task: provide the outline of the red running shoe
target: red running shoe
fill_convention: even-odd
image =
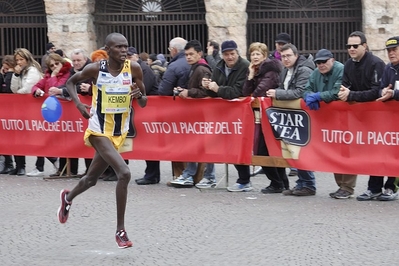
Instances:
[[[66,195],[71,191],[64,189],[62,191],[61,189],[60,196],[61,204],[59,208],[58,209],[58,218],[60,223],[65,223],[67,220],[69,215],[69,211],[72,204],[72,202],[67,202],[66,197]]]
[[[127,248],[132,247],[133,244],[129,239],[125,230],[123,229],[118,231],[117,231],[115,236],[117,244],[119,248]]]

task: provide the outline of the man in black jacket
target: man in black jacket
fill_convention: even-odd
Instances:
[[[363,32],[355,31],[349,35],[346,47],[351,58],[345,62],[342,83],[338,96],[343,101],[353,101],[362,102],[373,101],[378,98],[380,85],[380,80],[386,64],[379,58],[368,52],[367,41]],[[353,197],[353,194],[356,183],[357,175],[351,175],[343,174],[340,176],[335,176],[336,182],[339,188],[336,192],[330,193],[331,198],[344,199]],[[369,200],[377,197],[382,193],[374,193],[368,190],[364,193],[356,198],[359,200]]]

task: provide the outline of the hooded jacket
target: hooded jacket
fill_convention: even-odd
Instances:
[[[276,59],[270,59],[268,58],[262,62],[259,67],[258,73],[256,73],[254,77],[250,80],[248,80],[249,71],[247,71],[247,78],[244,84],[243,89],[243,96],[249,96],[252,94],[253,97],[259,97],[266,96],[266,91],[269,89],[276,89],[279,85],[279,76],[282,69],[282,65],[280,61]]]
[[[315,68],[315,65],[313,61],[313,56],[309,54],[307,58],[303,55],[299,55],[295,64],[294,67],[292,76],[288,84],[288,88],[284,89],[284,81],[289,69],[284,67],[284,68],[280,76],[280,85],[276,92],[276,100],[293,100],[301,98],[305,89],[306,84],[311,74]]]
[[[202,87],[202,78],[204,77],[205,73],[208,73],[210,77],[212,72],[212,71],[210,67],[207,62],[203,59],[200,59],[197,63],[191,66],[191,68],[187,85],[188,92],[188,96],[192,98],[202,98],[207,97],[209,96],[208,92],[210,91]]]

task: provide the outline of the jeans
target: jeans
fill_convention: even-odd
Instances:
[[[186,164],[188,165],[187,166],[183,171],[182,175],[184,178],[188,178],[189,176],[194,177],[197,171],[198,163],[190,162]],[[204,175],[203,177],[209,179],[215,179],[215,173],[214,164],[212,163],[207,163],[206,166],[205,170]]]
[[[316,189],[316,185],[314,173],[311,171],[307,171],[298,169],[298,179],[296,182],[297,185],[296,186],[297,189],[302,189],[300,188],[306,187],[311,189],[315,191]]]

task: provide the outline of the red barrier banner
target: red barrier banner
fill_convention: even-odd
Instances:
[[[140,108],[134,100],[134,107],[133,123],[137,133],[134,139],[128,138],[128,143],[124,149],[130,150],[121,154],[127,159],[136,159],[159,160],[251,164],[252,148],[254,129],[254,121],[250,97],[231,101],[220,99],[185,99],[157,96],[150,96],[146,108]],[[41,114],[41,108],[44,98],[34,98],[30,95],[1,94],[0,99],[0,154],[43,156],[89,158],[93,156],[95,149],[84,146],[83,137],[87,122],[78,111],[73,102],[64,101],[60,100],[63,109],[61,119],[54,123],[49,123],[44,120]],[[83,102],[90,104],[91,97],[81,97]]]
[[[272,101],[266,98],[261,100],[262,112],[262,128],[265,133],[265,138],[270,154],[274,156],[282,156],[287,159],[290,165],[299,169],[350,174],[360,174],[384,176],[398,176],[399,172],[399,123],[397,123],[397,115],[399,111],[399,104],[395,101],[384,102],[350,103],[338,101],[327,104],[321,103],[320,109],[316,111],[308,109],[302,100],[292,101]]]

